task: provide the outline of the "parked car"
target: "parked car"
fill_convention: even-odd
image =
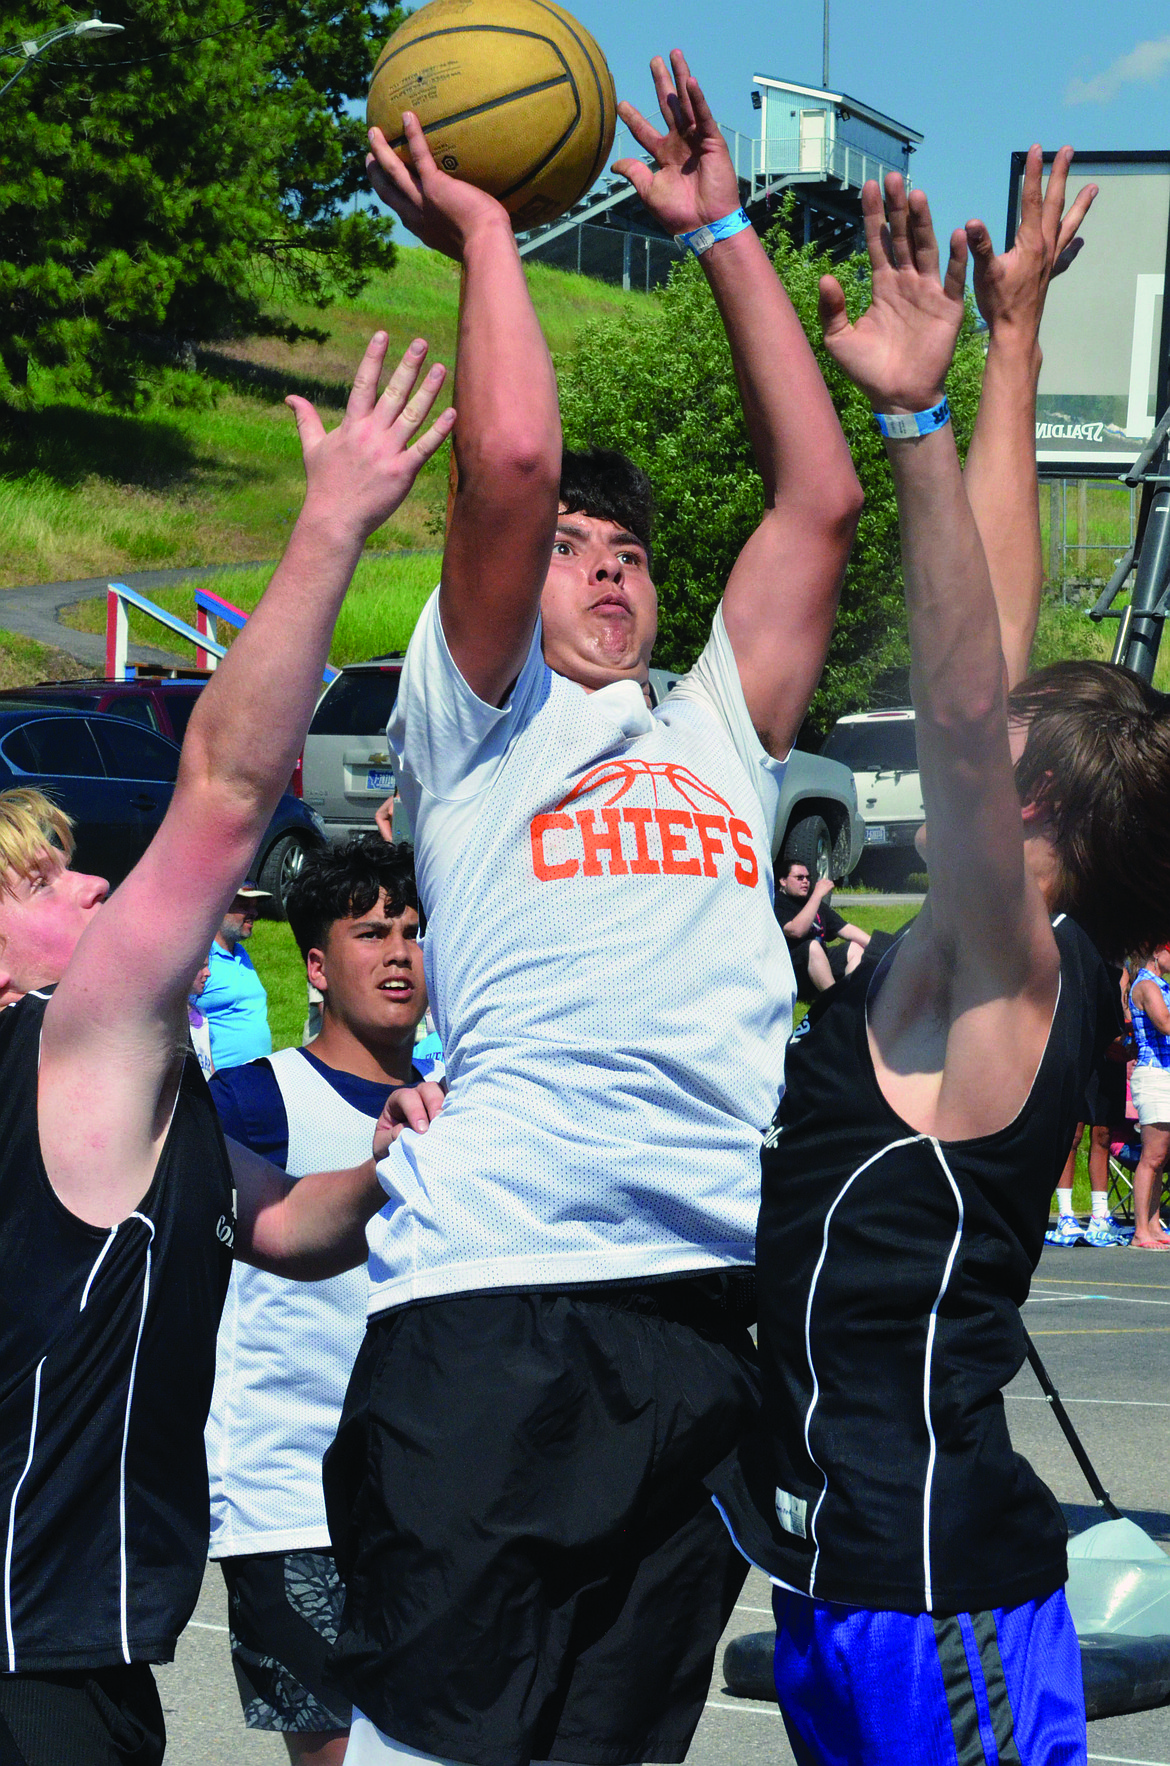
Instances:
[[[82,711],[109,711],[124,719],[138,723],[181,744],[192,710],[207,679],[203,673],[191,678],[178,678],[146,676],[129,681],[98,677],[63,681],[40,682],[33,686],[0,691],[0,704],[8,700],[70,705]]]
[[[107,677],[38,683],[34,686],[0,691],[0,705],[6,699],[71,705],[80,710],[109,712],[156,731],[182,745],[193,707],[209,676],[208,671],[196,671],[188,676],[141,675],[133,680],[118,680]],[[301,797],[301,756],[297,759],[288,787],[292,795]]]
[[[403,658],[397,653],[343,667],[322,694],[309,727],[302,758],[302,787],[304,800],[321,818],[330,841],[340,842],[374,828],[375,811],[396,789],[395,774],[386,741],[386,728],[397,697]],[[401,838],[410,838],[404,817],[396,820],[395,833]]]
[[[925,820],[916,749],[915,713],[912,708],[895,708],[841,717],[824,742],[821,753],[850,768],[855,779],[860,810],[865,826],[866,853],[897,849],[908,859],[917,832]]]
[[[136,721],[104,713],[6,695],[0,699],[0,789],[17,785],[34,786],[50,795],[74,821],[77,868],[105,877],[114,886],[121,882],[145,850],[167,810],[177,773],[180,745]],[[288,890],[310,853],[323,847],[326,833],[318,817],[290,793],[283,794],[250,867],[260,885],[273,893],[273,911],[282,916]]]

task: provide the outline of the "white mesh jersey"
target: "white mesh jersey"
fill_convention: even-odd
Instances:
[[[211,1559],[266,1552],[331,1549],[322,1492],[321,1459],[334,1437],[350,1374],[365,1331],[368,1286],[364,1268],[316,1283],[290,1280],[237,1262],[233,1269],[217,1342],[216,1380],[206,1434],[211,1504]],[[268,1057],[285,1105],[288,1124],[288,1175],[295,1176],[357,1164],[368,1157],[376,1118],[352,1106],[294,1047]]]
[[[652,714],[635,682],[620,682],[592,694],[549,670],[540,655],[540,629],[506,707],[483,704],[458,674],[443,637],[436,594],[426,606],[409,648],[388,737],[415,837],[419,888],[429,916],[425,948],[430,1001],[444,1049],[449,1094],[443,1112],[424,1136],[404,1132],[378,1170],[390,1202],[368,1225],[372,1313],[424,1296],[494,1288],[609,1282],[748,1263],[753,1259],[762,1135],[776,1108],[795,987],[785,940],[773,914],[771,848],[784,765],[767,757],[752,728],[720,613],[700,662]]]

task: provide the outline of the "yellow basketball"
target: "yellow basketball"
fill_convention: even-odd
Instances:
[[[368,97],[367,122],[380,127],[393,148],[409,164],[402,127],[403,110],[417,114],[439,166],[498,197],[519,231],[553,220],[583,196],[603,169],[613,144],[617,101],[609,68],[595,40],[566,10],[548,0],[431,0],[400,25],[378,58]]]

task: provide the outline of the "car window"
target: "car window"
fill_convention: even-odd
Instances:
[[[101,709],[119,718],[141,724],[150,729],[157,730],[158,726],[152,705],[146,697],[126,695],[110,695]]]
[[[384,732],[396,699],[400,677],[400,668],[396,666],[340,674],[321,699],[309,728],[309,735],[332,735],[374,737]]]
[[[185,735],[191,714],[198,700],[198,693],[167,693],[166,698],[167,709],[176,740],[181,744]]]
[[[107,773],[114,778],[175,782],[179,753],[170,740],[113,717],[104,717],[93,725]]]
[[[31,721],[10,732],[0,744],[6,759],[14,766],[27,773],[80,777],[103,777],[104,769],[87,721],[82,718],[45,717]]]
[[[909,720],[878,724],[838,725],[830,734],[822,747],[822,754],[845,765],[855,772],[902,771],[916,771],[918,766],[914,723]]]

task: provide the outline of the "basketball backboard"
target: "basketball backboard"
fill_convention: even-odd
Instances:
[[[1118,476],[1131,468],[1169,400],[1170,302],[1165,298],[1170,262],[1170,151],[1077,153],[1068,181],[1071,194],[1093,181],[1100,191],[1082,230],[1084,247],[1069,272],[1050,286],[1041,332],[1043,356],[1036,411],[1036,454],[1042,476]],[[1007,233],[1009,247],[1015,235],[1026,154],[1012,154]],[[1044,154],[1046,174],[1055,154]]]

